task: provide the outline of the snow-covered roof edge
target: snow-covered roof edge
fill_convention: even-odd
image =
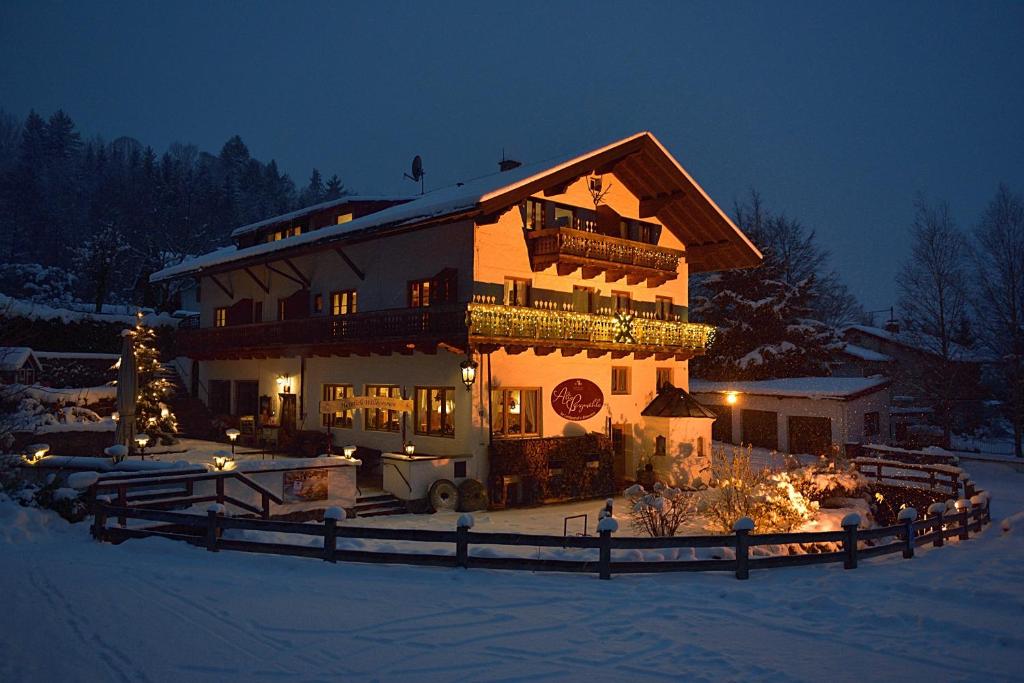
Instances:
[[[882,328],[857,324],[844,326],[840,331],[843,336],[848,330],[853,330],[914,350],[927,354],[938,355],[935,349],[928,346],[925,341],[929,339],[934,340],[937,345],[939,341],[934,337],[921,333],[900,332],[894,333]],[[986,362],[992,360],[984,354],[973,351],[955,342],[951,342],[954,361],[975,362]]]
[[[890,384],[890,379],[883,377],[857,378],[841,377],[798,377],[755,381],[716,382],[692,378],[690,384],[690,392],[694,394],[703,394],[736,392],[740,394],[802,398],[848,400],[886,389]]]
[[[18,370],[24,367],[26,363],[31,362],[37,370],[41,367],[39,362],[33,350],[29,347],[0,347],[0,371],[10,372]]]
[[[310,214],[341,206],[354,202],[406,202],[414,200],[419,196],[414,195],[390,196],[383,196],[355,195],[349,194],[339,198],[300,208],[293,211],[271,217],[236,228],[231,232],[230,236],[235,237],[252,232],[271,225],[304,217]]]

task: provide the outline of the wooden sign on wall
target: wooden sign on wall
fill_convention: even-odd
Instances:
[[[413,412],[413,401],[409,399],[403,399],[395,397],[353,396],[337,399],[320,401],[319,413],[324,414],[329,414],[358,409],[375,409]]]
[[[556,413],[564,419],[575,421],[582,421],[593,417],[598,414],[603,406],[603,393],[599,386],[590,380],[582,378],[573,378],[560,383],[551,392],[551,404]]]

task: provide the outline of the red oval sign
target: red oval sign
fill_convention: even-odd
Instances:
[[[590,380],[582,378],[574,378],[563,381],[554,388],[551,393],[551,404],[556,413],[562,418],[574,421],[581,421],[593,417],[599,413],[603,405],[603,393],[599,386]]]

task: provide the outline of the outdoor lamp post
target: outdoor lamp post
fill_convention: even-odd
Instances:
[[[215,468],[219,471],[224,470],[228,462],[233,460],[233,457],[225,451],[220,450],[213,453],[213,463]]]
[[[240,430],[232,428],[226,430],[226,434],[230,441],[231,445],[231,453],[233,458],[235,451],[235,443],[237,439],[240,435]]]
[[[408,456],[413,456],[415,452],[415,444],[411,441],[407,441],[404,445],[403,449],[405,454]]]
[[[476,368],[478,367],[478,363],[471,358],[466,358],[460,365],[462,376],[462,380],[466,387],[467,391],[470,391],[476,378]]]
[[[150,436],[145,433],[141,433],[136,435],[134,439],[140,451],[140,456],[143,461],[144,459],[144,450],[150,440]]]
[[[348,445],[343,447],[343,453],[345,457],[350,459],[354,458],[354,455],[357,449],[357,447],[353,445]]]

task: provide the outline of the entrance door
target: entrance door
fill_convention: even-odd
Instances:
[[[281,400],[281,407],[280,426],[282,433],[292,434],[296,431],[297,409],[297,395],[292,393],[280,393],[279,396]]]
[[[613,469],[613,477],[618,487],[625,481],[628,463],[632,454],[633,446],[632,429],[630,424],[625,423],[612,425]]]

